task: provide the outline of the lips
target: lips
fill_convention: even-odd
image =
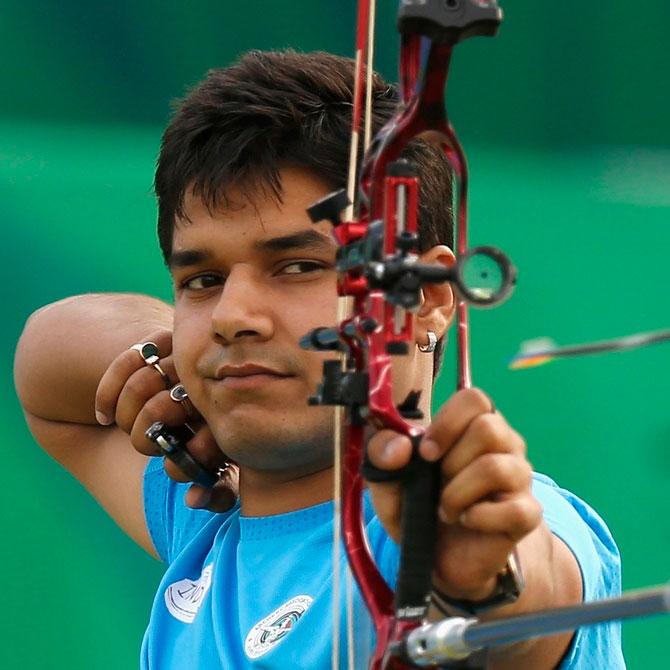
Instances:
[[[238,366],[226,365],[218,368],[215,374],[215,379],[219,380],[223,380],[231,378],[243,378],[253,376],[268,376],[281,378],[285,378],[289,376],[271,368],[255,364],[246,364]]]
[[[293,377],[293,375],[288,375],[262,365],[252,364],[245,364],[240,366],[226,365],[218,368],[214,377],[214,381],[220,384],[222,387],[233,390],[263,389],[269,386]]]

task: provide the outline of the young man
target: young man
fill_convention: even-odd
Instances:
[[[156,175],[159,241],[174,281],[174,307],[140,295],[83,295],[48,306],[30,317],[17,352],[16,383],[30,426],[38,442],[80,480],[130,536],[169,565],[156,597],[142,651],[142,668],[330,668],[333,571],[344,574],[345,560],[333,566],[330,548],[332,533],[332,409],[306,405],[320,379],[324,355],[302,350],[297,342],[312,328],[336,322],[335,245],[327,223],[312,225],[305,208],[346,181],[352,75],[351,62],[328,54],[250,53],[229,69],[215,71],[185,99],[164,134]],[[459,391],[430,419],[431,385],[454,310],[454,297],[449,285],[427,286],[416,319],[416,346],[408,356],[394,358],[394,390],[398,401],[420,388],[427,432],[420,449],[424,459],[439,462],[444,476],[439,505],[440,525],[434,568],[434,584],[449,600],[470,601],[473,609],[491,597],[510,553],[517,549],[527,585],[516,601],[485,613],[490,618],[612,595],[619,591],[619,555],[606,527],[589,507],[530,469],[523,441],[480,390]],[[490,653],[487,668],[623,668],[618,624],[511,646]],[[420,143],[407,152],[421,174],[422,196],[420,243],[424,262],[453,263],[450,213],[441,205],[449,200],[448,168],[441,156]],[[371,484],[365,522],[372,551],[386,579],[393,584],[397,571],[400,493],[394,484]],[[191,455],[213,472],[232,459],[212,494],[200,487],[174,483],[189,480],[172,462],[146,458],[158,453],[144,432],[157,419],[175,427],[188,422],[198,431],[188,445]],[[384,470],[402,467],[411,454],[408,441],[383,430],[369,439],[371,462]],[[359,668],[367,665],[372,643],[368,618],[358,598],[355,603],[355,657]],[[376,129],[393,113],[395,92],[377,78],[374,92]],[[183,383],[192,405],[172,399],[165,381]],[[155,342],[159,359],[143,360],[142,343]],[[441,344],[434,354],[421,352],[433,332]],[[342,635],[340,659],[347,659],[346,637]],[[239,467],[239,502],[234,500]]]

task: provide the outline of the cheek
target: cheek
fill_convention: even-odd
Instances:
[[[195,314],[180,314],[178,309],[175,313],[173,339],[173,353],[175,368],[180,379],[185,382],[195,376],[195,364],[202,345],[198,337],[200,334],[200,339],[207,337],[207,330],[198,320]]]
[[[277,314],[277,318],[283,321],[287,330],[291,333],[297,342],[312,329],[319,327],[331,327],[336,323],[338,311],[338,304],[336,296],[336,283],[332,281],[315,287],[307,292],[303,292],[291,297],[290,307],[286,308]],[[277,304],[281,304],[281,296],[277,296]]]

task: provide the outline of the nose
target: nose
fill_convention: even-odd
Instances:
[[[228,276],[212,313],[211,325],[213,337],[225,344],[232,344],[248,338],[261,341],[270,339],[274,332],[274,324],[269,303],[266,296],[268,292],[263,290],[262,283],[249,266],[235,265]]]

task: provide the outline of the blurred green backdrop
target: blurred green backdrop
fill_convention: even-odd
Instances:
[[[533,464],[590,501],[608,520],[623,553],[625,586],[631,588],[667,580],[670,549],[668,482],[670,478],[670,415],[667,408],[670,347],[560,362],[530,371],[509,372],[505,363],[523,340],[547,334],[563,344],[670,327],[666,250],[670,241],[670,126],[668,120],[670,65],[667,44],[670,4],[657,0],[632,9],[630,2],[590,3],[517,0],[505,3],[506,21],[497,40],[479,40],[460,46],[453,68],[450,109],[472,164],[472,243],[497,243],[513,257],[521,273],[517,292],[503,308],[473,315],[474,376],[527,439]],[[30,3],[6,0],[0,4],[0,152],[1,298],[9,315],[0,334],[2,379],[10,385],[13,350],[26,317],[39,306],[76,292],[141,290],[169,300],[169,285],[155,245],[152,167],[170,103],[209,68],[226,64],[249,48],[323,49],[346,55],[353,51],[354,0],[168,3],[121,0],[106,5],[73,1]],[[0,409],[5,438],[2,553],[3,587],[1,669],[98,669],[136,668],[140,641],[161,567],[124,537],[75,482],[33,445],[12,392]],[[667,667],[668,619],[625,624],[625,646],[630,669]],[[392,22],[397,2],[382,0],[379,12],[378,68],[394,78],[397,44]],[[444,371],[438,396],[442,401],[451,392],[452,369]]]

